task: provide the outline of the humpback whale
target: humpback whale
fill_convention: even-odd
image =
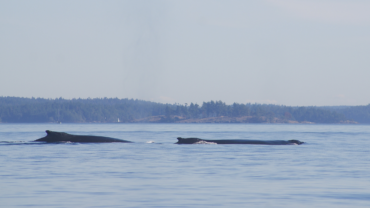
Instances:
[[[46,142],[50,143],[61,142],[67,142],[88,143],[106,143],[113,142],[132,143],[129,141],[118,139],[107,137],[100,136],[80,135],[74,135],[62,132],[58,132],[47,130],[46,131],[47,135],[45,137],[35,140],[35,142]]]
[[[186,138],[178,137],[178,142],[174,144],[222,144],[250,144],[269,145],[299,145],[305,143],[298,140],[208,140],[197,138]]]

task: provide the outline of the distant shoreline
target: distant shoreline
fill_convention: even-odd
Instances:
[[[370,123],[370,105],[364,106],[333,106],[319,107],[289,106],[268,104],[248,103],[244,104],[236,103],[229,105],[221,101],[214,101],[204,102],[200,105],[192,103],[183,105],[181,104],[166,104],[134,99],[103,98],[85,99],[72,99],[72,100],[60,98],[56,99],[32,98],[10,97],[0,97],[0,123],[113,123],[242,123],[297,124],[319,124],[323,123],[330,124],[355,124]]]
[[[193,119],[191,118],[186,118],[179,116],[171,116],[170,119],[165,116],[154,116],[146,118],[138,119],[127,123],[249,123],[254,124],[258,123],[275,124],[316,124],[315,122],[305,121],[300,122],[295,120],[281,119],[276,117],[268,119],[266,116],[251,116],[231,117],[225,116],[213,117]],[[335,123],[331,124],[358,124],[358,122],[349,120],[346,120]]]
[[[248,124],[324,124],[322,123],[318,123],[307,121],[303,121],[299,122],[299,121],[275,118],[269,120],[264,116],[257,117],[255,116],[230,117],[226,116],[212,117],[195,119],[191,118],[187,118],[179,116],[172,116],[169,118],[163,115],[158,116],[152,116],[144,118],[139,119],[135,119],[131,121],[121,122],[102,122],[98,121],[88,122],[63,122],[69,124],[95,124],[93,123],[100,124],[117,124],[121,123],[122,124],[127,123],[125,124],[134,123],[147,123],[166,124],[170,123],[187,124],[213,124],[211,123],[220,124],[241,124],[239,123]],[[10,124],[23,123],[30,124],[35,123],[64,124],[61,122],[0,122],[0,124]],[[335,123],[324,123],[327,124],[359,124],[358,122],[349,120],[346,120]]]

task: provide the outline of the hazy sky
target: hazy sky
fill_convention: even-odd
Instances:
[[[215,0],[162,0],[101,1],[85,0],[42,1],[36,0],[0,0],[0,96],[12,96],[54,98],[61,97],[65,98],[110,97],[141,99],[165,103],[200,103],[204,101],[221,100],[229,104],[234,102],[243,103],[253,102],[292,105],[366,105],[370,103],[370,1],[366,0]]]

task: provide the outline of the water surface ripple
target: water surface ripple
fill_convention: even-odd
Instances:
[[[0,207],[248,207],[370,207],[370,125],[262,125],[240,124],[0,124]],[[52,144],[31,142],[46,135],[45,130],[62,131],[74,134],[107,136],[132,141],[136,143],[117,143],[95,144],[66,143]],[[284,140],[297,139],[307,143],[303,145],[280,145],[276,146],[258,145],[216,145],[212,144],[180,145],[173,144],[181,137],[199,137],[205,139],[243,139]]]

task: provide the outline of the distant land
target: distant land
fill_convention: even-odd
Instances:
[[[231,105],[227,105],[221,101],[214,101],[204,102],[200,105],[192,103],[183,105],[181,104],[166,104],[134,99],[103,98],[85,99],[67,99],[59,98],[55,99],[33,98],[11,97],[0,97],[0,123],[287,123],[296,124],[300,123],[307,124],[320,123],[353,124],[362,123],[366,124],[370,123],[370,104],[365,106],[324,106],[320,107],[314,106],[290,106],[267,104],[254,104],[250,103],[244,104],[235,103]]]

